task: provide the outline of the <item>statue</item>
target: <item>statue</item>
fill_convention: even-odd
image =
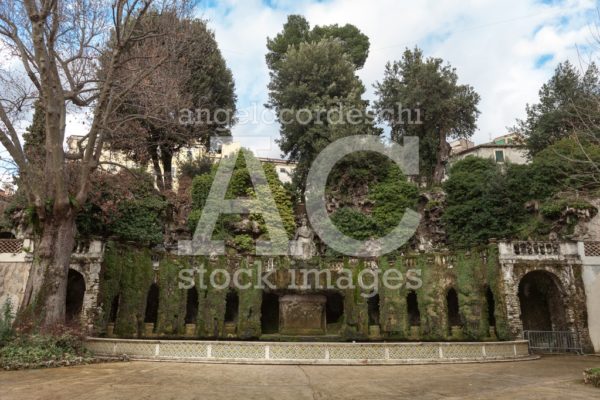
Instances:
[[[298,259],[307,260],[311,258],[316,255],[316,247],[314,243],[314,233],[311,228],[308,227],[307,222],[307,218],[304,216],[301,221],[301,226],[297,230],[295,234],[294,241],[290,245],[290,255]]]

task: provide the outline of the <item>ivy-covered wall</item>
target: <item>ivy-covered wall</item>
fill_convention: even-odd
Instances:
[[[299,287],[303,282],[298,268],[314,268],[322,272],[329,271],[332,282],[337,282],[342,268],[351,270],[354,287],[335,291],[343,296],[343,315],[339,329],[330,339],[349,340],[388,339],[399,340],[476,340],[509,339],[500,276],[497,247],[493,245],[461,252],[409,254],[395,259],[380,258],[376,263],[349,259],[338,261],[322,258],[310,260],[301,266],[283,256],[275,259],[221,257],[212,260],[202,257],[181,257],[166,253],[160,256],[158,269],[154,271],[150,251],[110,242],[107,246],[101,277],[99,302],[102,309],[96,324],[97,334],[106,335],[109,324],[114,324],[113,334],[122,337],[143,337],[147,336],[252,339],[261,337],[261,308],[263,289],[256,287],[257,275],[272,267],[275,271],[269,279],[277,287],[272,291],[279,295],[295,292],[289,289],[293,278]],[[198,300],[196,319],[186,327],[188,289],[180,288],[179,270],[201,266],[205,269],[202,285],[199,274],[194,274]],[[369,314],[377,304],[367,296],[373,290],[360,288],[358,281],[361,271],[376,266],[379,270],[377,330],[370,329]],[[158,316],[151,334],[144,322],[149,288],[155,282],[159,288]],[[445,295],[451,287],[458,293],[461,329],[450,329]],[[237,289],[227,286],[223,274],[216,274],[217,288],[209,282],[211,272],[216,268],[228,270],[230,277],[237,271],[247,269],[249,273],[240,273],[241,283],[248,284],[249,289]],[[384,288],[381,277],[388,269],[395,269],[415,288],[404,285],[398,289]],[[412,327],[407,309],[407,296],[412,289],[416,293],[420,318],[419,327]],[[493,294],[495,309],[495,337],[490,334],[486,293],[488,286]],[[225,323],[228,293],[232,296],[237,295],[238,305],[235,320]],[[317,280],[324,286],[328,276],[323,272],[309,281],[313,289],[304,291],[309,293],[324,292],[317,289]],[[269,335],[269,339],[277,339],[277,335]],[[118,303],[117,311],[111,309]]]

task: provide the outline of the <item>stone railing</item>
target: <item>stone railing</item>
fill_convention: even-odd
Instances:
[[[104,242],[97,240],[92,240],[88,241],[78,241],[75,246],[71,258],[79,260],[84,259],[90,260],[91,259],[96,259],[100,260],[103,258],[104,250]]]
[[[14,254],[16,253],[20,253],[23,249],[24,240],[22,239],[0,239],[0,253],[10,253]]]
[[[329,364],[338,365],[451,363],[530,359],[528,341],[492,342],[424,342],[372,343],[274,342],[260,342],[157,340],[139,340],[88,338],[85,346],[98,356],[111,358],[126,356],[131,359],[165,361],[188,361],[212,363],[283,364]]]
[[[33,242],[29,239],[0,239],[0,263],[26,262],[30,262],[32,258]]]
[[[515,255],[560,255],[560,246],[558,242],[538,242],[521,241],[512,243],[513,251]]]
[[[501,242],[498,244],[500,257],[509,258],[538,259],[557,259],[562,257],[577,256],[578,252],[577,243],[571,242],[559,242],[529,241],[515,241],[511,242]]]

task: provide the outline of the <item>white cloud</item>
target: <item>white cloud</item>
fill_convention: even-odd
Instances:
[[[400,58],[405,47],[421,46],[428,55],[441,57],[456,67],[461,82],[471,84],[481,96],[479,126],[474,138],[477,143],[488,141],[490,137],[506,133],[506,127],[514,125],[516,119],[524,116],[525,104],[536,101],[539,88],[551,75],[557,62],[567,59],[579,62],[575,45],[586,46],[591,42],[590,24],[595,16],[596,1],[590,0],[569,0],[553,4],[536,1],[514,0],[454,0],[442,1],[374,0],[367,3],[359,0],[335,0],[322,2],[298,1],[270,1],[277,6],[273,8],[258,0],[228,0],[201,12],[208,18],[225,57],[233,72],[239,97],[239,108],[247,108],[253,103],[261,105],[267,101],[268,72],[264,59],[267,37],[271,37],[281,30],[288,13],[304,14],[311,24],[353,23],[369,37],[371,42],[370,56],[359,75],[367,88],[367,98],[374,100],[372,85],[382,78],[385,62]],[[278,124],[239,124],[234,129],[234,136],[250,143],[252,134],[278,136]],[[539,56],[554,55],[551,60],[538,68],[536,62]],[[268,155],[278,156],[279,152],[275,150]]]
[[[267,85],[269,80],[265,59],[267,37],[274,37],[281,29],[289,13],[304,14],[312,25],[353,23],[369,37],[371,44],[369,58],[359,74],[367,89],[367,99],[374,100],[373,84],[382,78],[385,62],[400,58],[405,47],[421,46],[427,55],[441,57],[456,67],[461,82],[471,84],[481,96],[479,128],[473,138],[478,144],[487,141],[492,137],[506,133],[506,127],[514,125],[516,118],[524,117],[525,103],[536,102],[538,89],[551,75],[557,62],[568,59],[579,65],[576,45],[586,47],[592,42],[591,25],[597,17],[595,0],[566,0],[557,4],[531,0],[425,0],[419,1],[397,0],[334,0],[318,2],[303,0],[270,0],[274,7],[269,7],[264,0],[225,0],[214,2],[216,6],[198,10],[198,15],[208,19],[224,56],[233,73],[239,98],[238,109],[260,116],[268,99]],[[274,141],[279,135],[279,124],[262,122],[258,120],[237,124],[234,128],[234,137],[263,156],[277,157],[281,154]],[[79,134],[87,130],[88,114],[71,114],[67,126],[67,134]],[[0,67],[9,68],[16,61],[0,48]],[[540,67],[536,66],[537,58],[551,54],[553,58]]]

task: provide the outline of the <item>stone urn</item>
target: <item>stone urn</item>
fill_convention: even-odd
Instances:
[[[225,322],[224,324],[224,328],[225,336],[230,337],[234,337],[236,336],[237,324],[234,322]]]
[[[195,336],[196,326],[196,324],[185,324],[185,336]]]
[[[462,326],[461,326],[456,325],[451,327],[451,337],[452,339],[456,339],[458,340],[463,339],[463,330]]]
[[[420,326],[416,326],[410,326],[410,338],[413,339],[418,339],[420,336]]]
[[[154,332],[154,328],[155,324],[153,323],[144,323],[144,336],[148,337],[152,337],[155,336]]]
[[[370,325],[369,328],[369,338],[374,339],[380,339],[381,337],[381,330],[379,325]]]
[[[113,323],[109,323],[107,326],[106,332],[106,336],[109,337],[114,337],[114,328],[115,324]]]

